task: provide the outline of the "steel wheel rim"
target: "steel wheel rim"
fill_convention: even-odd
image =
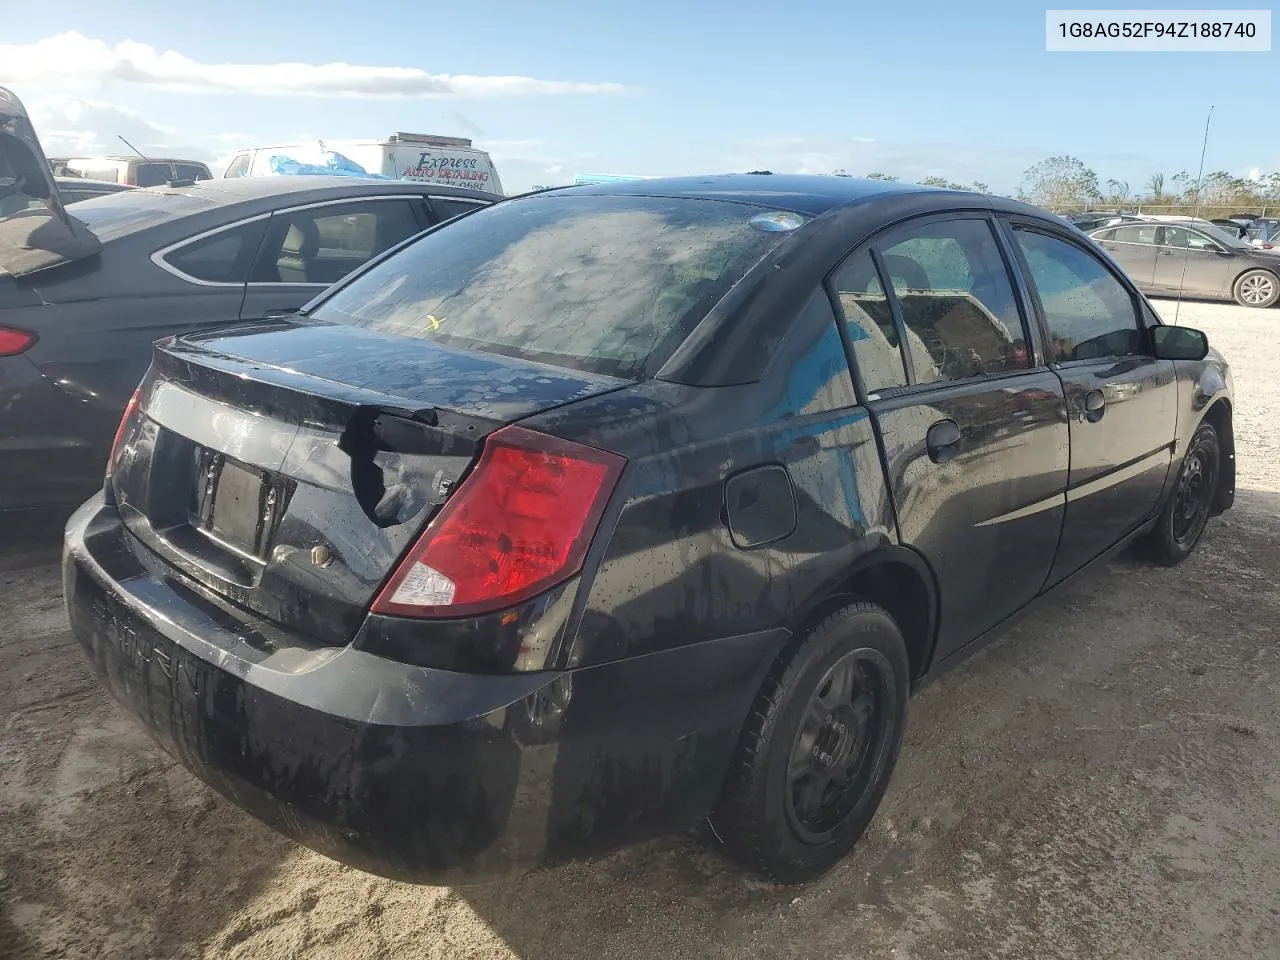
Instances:
[[[824,843],[839,826],[848,820],[869,796],[887,754],[893,698],[892,673],[887,660],[875,650],[861,649],[845,654],[827,670],[806,705],[787,763],[785,789],[786,816],[800,840],[811,844]]]
[[[1261,304],[1271,299],[1274,294],[1274,284],[1268,277],[1258,275],[1245,278],[1241,285],[1241,295],[1244,300],[1253,305]]]
[[[1178,544],[1185,544],[1194,538],[1203,527],[1208,515],[1216,479],[1216,463],[1206,448],[1202,444],[1188,451],[1178,477],[1174,497],[1171,534]]]

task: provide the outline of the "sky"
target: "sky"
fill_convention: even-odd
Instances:
[[[1106,180],[1126,181],[1136,193],[1154,172],[1197,171],[1206,113],[1215,106],[1205,166],[1243,176],[1280,169],[1280,53],[1046,53],[1044,7],[1016,0],[968,3],[700,2],[587,3],[570,0],[358,4],[320,0],[226,8],[132,0],[130,10],[85,0],[64,0],[55,8],[13,0],[0,27],[0,81],[25,100],[49,155],[121,153],[120,133],[145,152],[208,160],[217,175],[235,148],[312,139],[380,138],[398,131],[467,136],[492,153],[508,192],[569,181],[578,173],[665,175],[737,171],[889,173],[910,181],[933,175],[1013,193],[1030,165],[1050,156],[1076,155]],[[1162,2],[1164,8],[1213,9],[1214,4]]]

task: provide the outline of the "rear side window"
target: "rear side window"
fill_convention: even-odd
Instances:
[[[277,213],[272,219],[271,230],[253,273],[253,282],[332,284],[396,244],[420,231],[420,226],[409,200],[369,200]]]
[[[836,273],[833,279],[833,286],[843,314],[847,333],[864,388],[868,393],[907,384],[898,334],[888,299],[870,254],[864,251],[851,257]]]
[[[192,279],[212,283],[245,283],[265,227],[266,220],[256,220],[188,243],[169,252],[163,259],[169,266]]]
[[[139,163],[136,168],[134,173],[136,185],[140,187],[148,187],[165,185],[172,176],[170,164],[152,163]]]
[[[1077,246],[1052,236],[1019,228],[1014,234],[1025,258],[1050,334],[1050,360],[1059,362],[1138,354],[1141,344],[1133,302],[1127,290],[1101,262]]]
[[[178,178],[198,181],[211,179],[211,175],[205,166],[196,164],[184,164],[180,163],[174,165],[176,172]]]
[[[1118,228],[1113,232],[1114,236],[1110,238],[1118,242],[1151,245],[1155,243],[1157,229],[1155,225],[1141,225],[1139,226],[1129,226]]]
[[[801,215],[744,204],[700,199],[633,196],[574,196],[542,194],[494,205],[425,236],[338,290],[313,311],[316,318],[627,378],[650,377],[737,281],[805,220]]]
[[[449,198],[431,197],[429,202],[438,221],[442,222],[465,213],[475,210],[482,205],[472,201],[466,201]]]
[[[995,375],[1027,367],[1028,361],[1022,322],[1010,280],[990,225],[984,220],[966,219],[931,223],[894,230],[877,244],[896,296],[901,306],[915,382],[920,384],[985,375]]]

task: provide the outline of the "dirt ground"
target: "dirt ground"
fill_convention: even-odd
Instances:
[[[913,700],[908,742],[887,800],[857,852],[821,881],[804,888],[774,888],[748,876],[691,836],[654,842],[603,858],[459,891],[389,883],[340,866],[284,840],[214,795],[166,758],[93,682],[64,624],[55,556],[32,553],[0,557],[0,958],[511,958],[554,960],[633,958],[1127,958],[1280,957],[1280,678],[1276,623],[1280,621],[1280,435],[1280,311],[1183,303],[1180,322],[1204,328],[1236,368],[1239,477],[1236,509],[1212,524],[1196,556],[1176,570],[1154,569],[1125,556],[1094,575]],[[1171,321],[1174,304],[1157,304]]]

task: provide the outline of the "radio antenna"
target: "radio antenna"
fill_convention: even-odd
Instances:
[[[1199,168],[1196,183],[1196,200],[1193,210],[1193,220],[1198,219],[1203,199],[1203,174],[1210,124],[1214,106],[1211,105],[1206,120]],[[1184,254],[1178,294],[1175,306],[1175,316],[1173,325],[1177,326],[1178,322],[1187,266],[1189,258],[1189,247]]]
[[[143,160],[149,162],[149,158],[147,157],[131,143],[121,135],[117,135],[120,140]]]

